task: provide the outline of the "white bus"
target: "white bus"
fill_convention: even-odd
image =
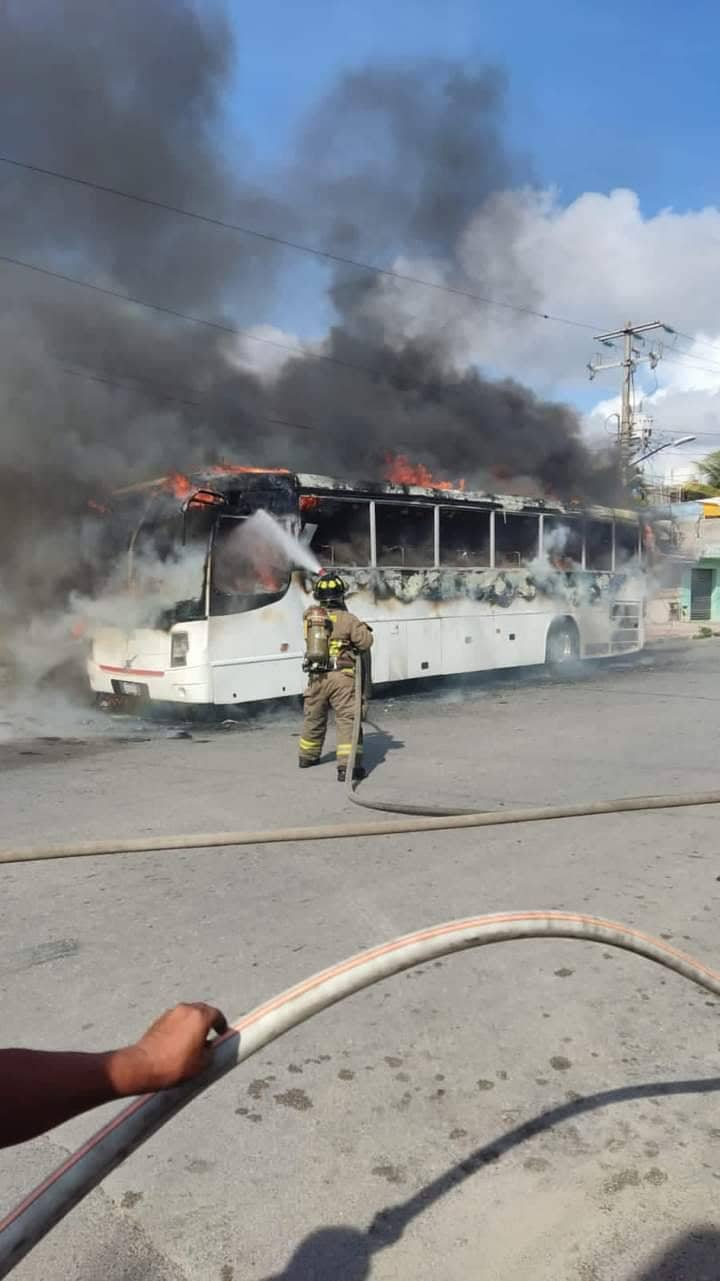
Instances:
[[[174,564],[179,546],[196,557],[197,572],[190,598],[178,601],[141,627],[102,627],[94,632],[88,670],[91,687],[106,703],[118,698],[206,706],[228,706],[301,694],[304,684],[302,614],[312,599],[309,573],[270,565],[266,573],[242,572],[230,582],[218,572],[224,543],[255,510],[264,509],[312,550],[324,568],[336,568],[347,583],[349,608],[372,625],[375,635],[372,662],[374,684],[621,654],[640,649],[645,638],[641,524],[633,511],[566,505],[550,500],[381,483],[342,482],[316,475],[226,467],[187,477],[174,476],[117,494],[110,523],[122,529],[132,591],[133,565],[146,549]]]

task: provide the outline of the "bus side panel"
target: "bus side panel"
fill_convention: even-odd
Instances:
[[[212,702],[221,706],[240,704],[301,694],[304,688],[301,656],[293,655],[288,657],[274,656],[252,661],[212,663]]]
[[[516,608],[512,610],[488,610],[488,606],[465,604],[465,612],[448,617],[434,616],[403,620],[372,619],[375,642],[373,652],[373,680],[377,684],[427,676],[466,673],[544,663],[548,630],[554,616],[553,612]]]
[[[372,663],[374,683],[391,682],[443,674],[442,636],[441,619],[436,614],[428,617],[372,620],[374,639]]]
[[[408,677],[407,664],[407,622],[388,619],[373,619],[371,623],[374,638],[372,654],[372,666],[373,682],[377,684],[404,680]]]
[[[212,702],[221,705],[237,704],[299,694],[304,688],[302,662],[304,650],[302,627],[302,616],[306,600],[294,582],[283,599],[270,605],[238,614],[212,616],[208,621],[208,654],[212,678]]]
[[[510,611],[495,609],[490,612],[467,613],[461,617],[442,620],[442,637],[443,671],[447,674],[481,671],[544,663],[547,631],[553,617],[548,613],[527,612],[517,609]]]
[[[407,674],[409,678],[437,675],[443,673],[442,629],[440,620],[435,614],[428,617],[410,621],[406,624],[407,634]]]

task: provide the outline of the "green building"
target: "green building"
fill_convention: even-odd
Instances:
[[[673,515],[678,523],[682,550],[689,562],[682,570],[678,592],[679,611],[682,618],[700,623],[720,621],[720,498],[679,504],[673,507]]]

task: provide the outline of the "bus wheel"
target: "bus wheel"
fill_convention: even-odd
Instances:
[[[572,619],[557,619],[551,626],[548,632],[546,643],[546,664],[552,669],[562,669],[578,661],[580,650],[580,641],[577,627]]]

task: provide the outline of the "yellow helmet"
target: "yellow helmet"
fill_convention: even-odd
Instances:
[[[336,601],[343,602],[346,592],[346,585],[339,574],[324,573],[320,575],[314,583],[313,594],[316,600],[323,605]]]

